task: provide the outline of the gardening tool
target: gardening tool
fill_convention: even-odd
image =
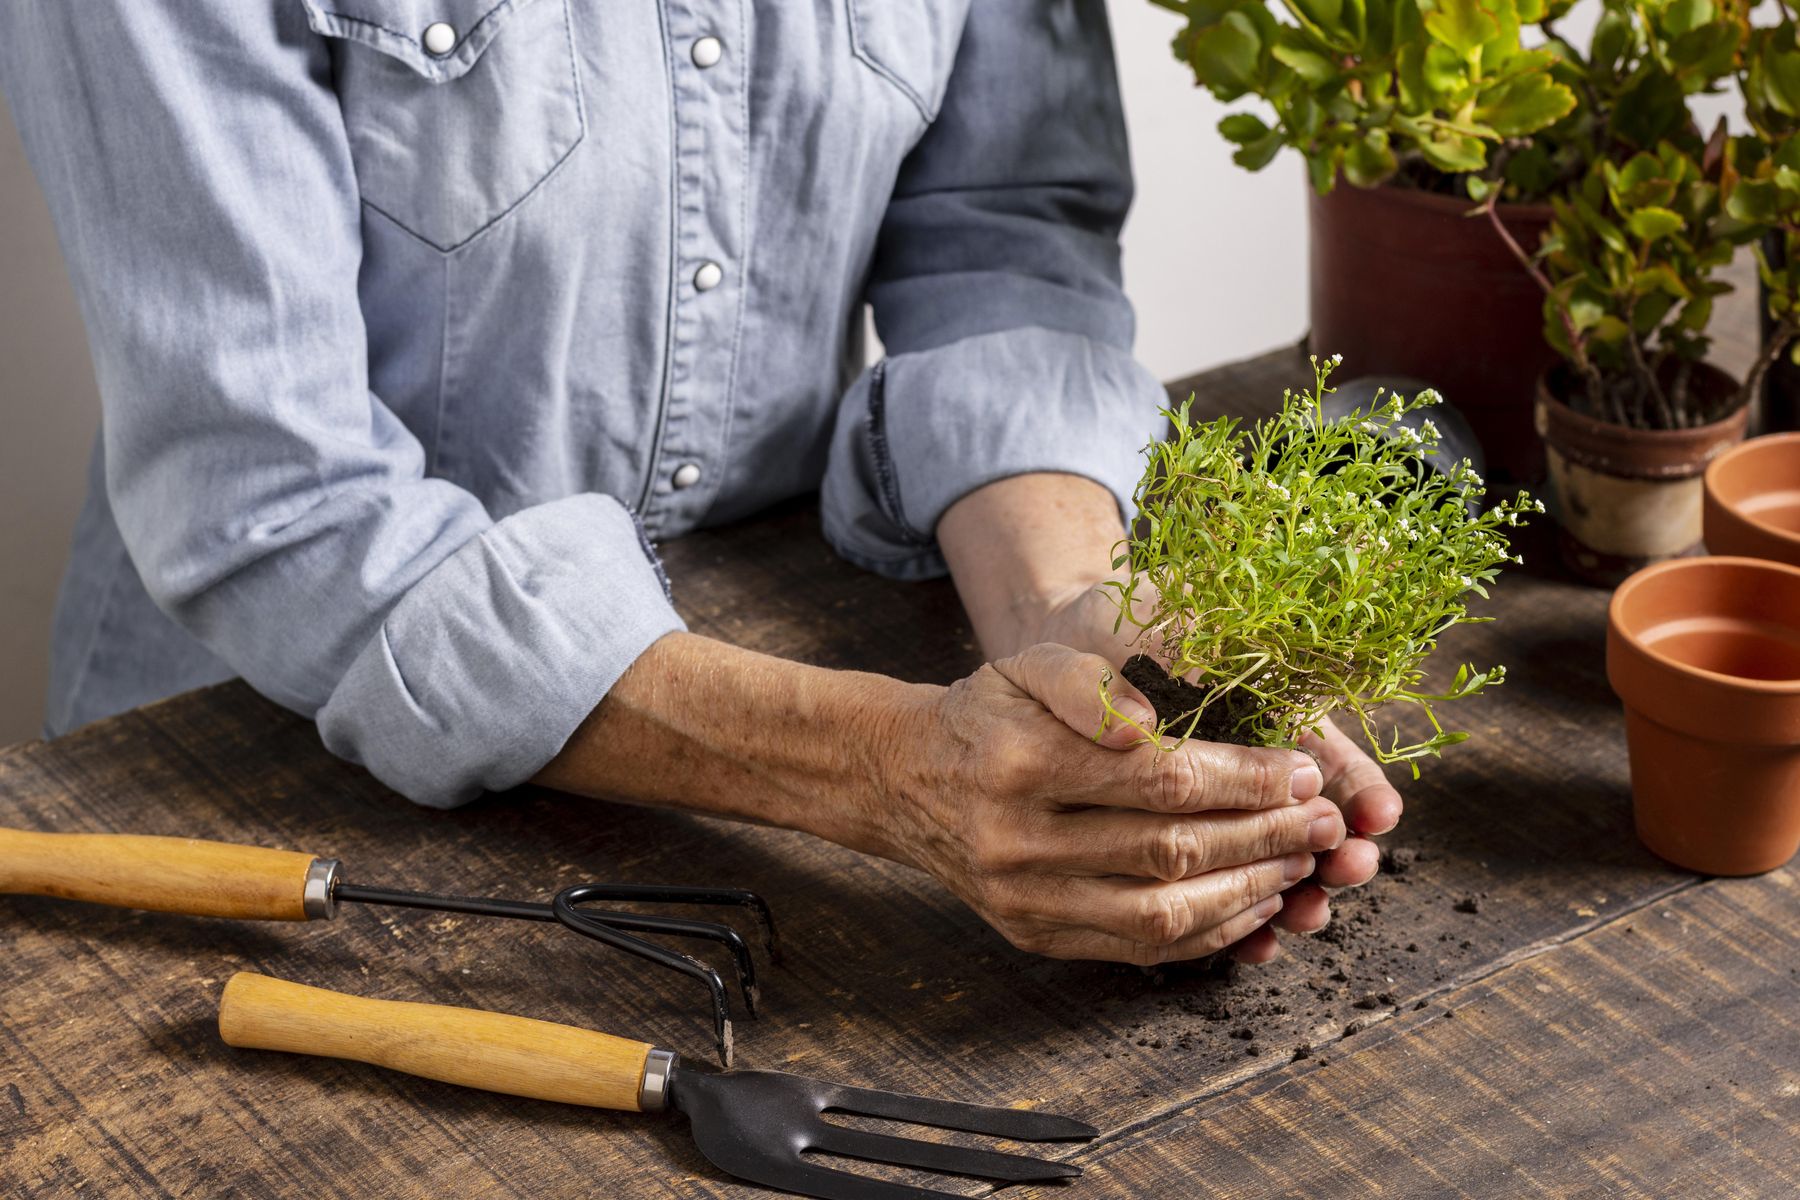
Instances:
[[[233,1047],[279,1050],[365,1062],[436,1080],[524,1097],[632,1112],[658,1112],[672,1107],[688,1115],[697,1147],[716,1167],[754,1183],[828,1200],[922,1200],[951,1194],[838,1170],[801,1156],[808,1151],[878,1163],[1013,1182],[1065,1179],[1081,1174],[1077,1166],[1015,1154],[871,1132],[823,1120],[828,1111],[1032,1142],[1090,1141],[1098,1130],[1071,1118],[1026,1110],[973,1105],[845,1086],[769,1071],[714,1071],[686,1066],[676,1055],[643,1042],[543,1021],[456,1007],[354,997],[249,973],[238,973],[227,983],[220,1001],[220,1036]]]
[[[715,941],[729,949],[748,1014],[755,1016],[757,994],[754,961],[742,937],[727,924],[580,906],[598,902],[724,905],[747,907],[761,924],[768,953],[777,954],[773,920],[767,903],[753,892],[735,888],[583,883],[561,889],[549,903],[437,895],[352,884],[342,879],[340,861],[302,853],[181,838],[111,834],[42,833],[0,828],[0,893],[38,894],[139,909],[226,918],[299,921],[332,918],[340,901],[557,923],[589,938],[700,980],[710,992],[716,1048],[724,1066],[732,1062],[732,1024],[727,990],[718,973],[702,961],[633,935],[645,933]]]

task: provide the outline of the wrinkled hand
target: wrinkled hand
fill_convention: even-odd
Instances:
[[[1327,721],[1321,736],[1308,733],[1301,744],[1319,763],[1324,775],[1324,795],[1337,806],[1352,836],[1337,847],[1319,855],[1315,875],[1287,891],[1283,909],[1272,926],[1303,934],[1324,928],[1331,915],[1326,889],[1366,885],[1379,869],[1379,850],[1367,837],[1390,832],[1399,822],[1404,802],[1379,767],[1360,746]],[[1045,639],[1098,655],[1117,667],[1140,649],[1129,644],[1135,629],[1128,624],[1116,634],[1113,627],[1118,611],[1112,597],[1096,588],[1084,588],[1053,609],[1036,632]],[[1264,962],[1279,953],[1274,928],[1264,926],[1233,948],[1234,957],[1247,962]],[[1116,677],[1111,689],[1120,702],[1127,698],[1148,708],[1148,701],[1122,677]]]
[[[1056,645],[1039,645],[983,668],[946,690],[931,690],[882,739],[886,854],[928,870],[1020,949],[1056,957],[1112,960],[1144,964],[1201,957],[1249,937],[1282,909],[1282,892],[1313,873],[1316,853],[1340,846],[1347,832],[1337,805],[1320,796],[1326,780],[1311,758],[1296,751],[1191,743],[1170,752],[1126,751],[1140,736],[1124,725],[1093,741],[1104,715],[1097,688],[1109,665],[1102,659]]]

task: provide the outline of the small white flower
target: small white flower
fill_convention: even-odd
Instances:
[[[1469,587],[1473,586],[1473,579],[1465,575],[1459,577],[1461,584],[1465,587]]]

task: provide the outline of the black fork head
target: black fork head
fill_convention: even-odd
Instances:
[[[1052,1160],[865,1131],[824,1120],[823,1113],[835,1112],[979,1134],[1015,1141],[1046,1142],[1085,1141],[1097,1136],[1097,1129],[1071,1118],[1034,1111],[967,1104],[835,1084],[794,1075],[767,1071],[705,1072],[676,1063],[667,1081],[669,1102],[689,1116],[697,1146],[713,1164],[741,1179],[825,1200],[922,1200],[951,1197],[950,1193],[839,1170],[804,1156],[807,1151],[929,1171],[1013,1182],[1042,1181],[1078,1177],[1081,1168]]]

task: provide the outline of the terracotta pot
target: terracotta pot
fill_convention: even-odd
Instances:
[[[1766,559],[1800,567],[1800,431],[1755,438],[1720,455],[1708,467],[1704,476],[1703,528],[1706,547],[1711,553]]]
[[[1594,419],[1571,410],[1556,394],[1554,381],[1561,372],[1548,372],[1538,381],[1534,420],[1546,449],[1549,503],[1560,525],[1559,544],[1564,563],[1579,579],[1610,587],[1645,565],[1700,552],[1702,537],[1702,474],[1713,459],[1743,439],[1748,419],[1747,406],[1710,425],[1678,430],[1643,430]],[[1704,364],[1695,368],[1693,382],[1705,394],[1721,399],[1738,386],[1726,373]]]
[[[1426,380],[1467,416],[1494,472],[1524,480],[1540,466],[1530,423],[1530,401],[1536,377],[1556,360],[1542,336],[1542,294],[1486,219],[1467,217],[1473,201],[1398,187],[1361,189],[1341,181],[1327,197],[1310,193],[1310,345],[1315,354],[1344,354],[1346,375],[1401,374]],[[1547,205],[1501,205],[1502,222],[1527,252],[1535,251],[1552,214]]]
[[[1619,587],[1609,606],[1607,669],[1613,688],[1624,702],[1636,826],[1643,843],[1659,856],[1691,870],[1718,875],[1752,874],[1774,869],[1800,850],[1800,568],[1748,558],[1702,557],[1667,562],[1641,571]]]

